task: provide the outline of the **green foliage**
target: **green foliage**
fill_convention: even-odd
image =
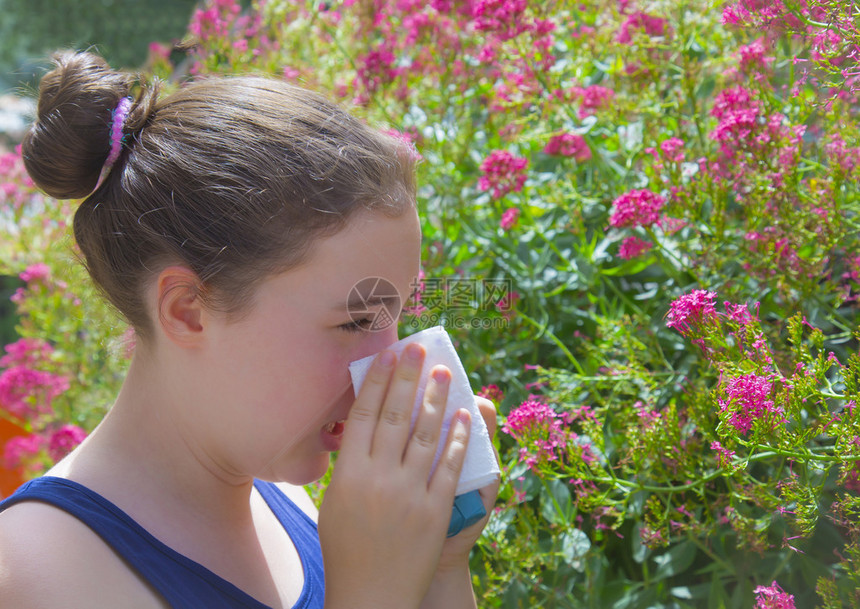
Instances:
[[[183,37],[188,18],[197,2],[193,0],[149,0],[142,2],[131,0],[103,0],[96,2],[89,0],[0,0],[0,11],[3,15],[0,25],[0,71],[0,87],[11,88],[21,83],[30,83],[31,73],[38,66],[44,65],[46,56],[58,48],[86,49],[93,46],[114,65],[135,68],[144,62],[148,55],[148,45],[153,41],[168,43]]]
[[[504,432],[497,439],[505,475],[497,508],[471,559],[481,607],[750,607],[774,581],[801,607],[857,607],[860,569],[860,409],[858,206],[857,17],[840,2],[765,2],[755,11],[698,0],[641,2],[357,1],[325,3],[270,0],[242,12],[222,0],[192,18],[194,74],[258,71],[295,81],[340,99],[373,124],[405,133],[420,154],[418,203],[423,216],[425,278],[402,329],[407,333],[435,323],[446,323],[476,387],[496,399]],[[89,425],[122,364],[120,359],[94,374],[121,329],[111,324],[87,326],[80,358],[64,360],[80,381],[73,407],[57,414]],[[22,334],[49,338],[65,354],[82,327],[66,320],[68,303],[42,294],[22,312]],[[60,253],[27,246],[31,237],[13,242],[17,269],[44,258],[56,269]],[[173,66],[162,59],[152,70],[170,78]],[[62,278],[79,293],[85,284],[71,275]],[[54,210],[54,201],[32,199]]]

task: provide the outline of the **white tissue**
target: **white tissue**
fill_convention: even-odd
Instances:
[[[457,496],[483,487],[499,478],[500,471],[488,430],[477,406],[467,375],[446,331],[442,326],[435,326],[407,337],[386,348],[399,356],[407,344],[418,343],[424,346],[426,354],[413,411],[412,421],[414,425],[431,369],[437,365],[444,365],[450,369],[452,377],[449,388],[440,444],[433,463],[434,468],[440,456],[452,417],[460,407],[468,409],[471,415],[471,433],[464,462],[456,492]],[[375,356],[373,355],[350,363],[349,368],[356,396]]]

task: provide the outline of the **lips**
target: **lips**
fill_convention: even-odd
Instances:
[[[336,421],[333,421],[324,426],[323,429],[326,433],[337,436],[342,435],[344,428],[345,424],[345,420],[340,420]]]
[[[340,450],[345,424],[345,420],[337,420],[327,424],[322,428],[320,436],[324,449],[329,452],[336,452]]]

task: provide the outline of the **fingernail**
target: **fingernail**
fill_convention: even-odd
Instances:
[[[439,368],[435,368],[432,373],[432,377],[435,382],[439,384],[447,384],[450,379],[450,375],[447,369]]]
[[[393,366],[396,360],[394,353],[390,351],[384,351],[378,356],[378,361],[381,366],[387,368]]]
[[[469,411],[460,409],[457,414],[457,418],[460,423],[467,427],[469,427],[471,423],[471,415]]]
[[[405,350],[405,354],[410,361],[416,362],[420,361],[423,356],[423,349],[419,345],[415,344],[409,344]]]

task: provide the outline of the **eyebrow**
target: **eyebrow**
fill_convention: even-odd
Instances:
[[[344,310],[352,310],[366,307],[370,307],[384,305],[395,299],[399,299],[399,295],[380,296],[376,295],[364,299],[359,296],[350,299],[346,302],[335,306],[333,310],[343,311]]]

